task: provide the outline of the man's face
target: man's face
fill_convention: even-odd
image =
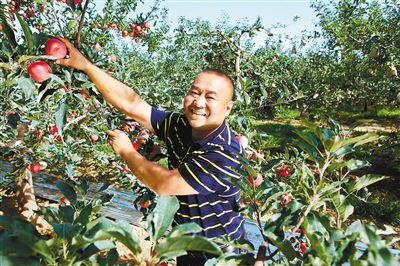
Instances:
[[[232,108],[233,103],[231,99],[231,95],[233,88],[230,87],[229,81],[225,78],[212,73],[200,73],[193,82],[192,86],[184,98],[184,112],[192,128],[192,132],[193,136],[201,138],[205,137],[211,133],[221,125],[226,116],[228,116]]]

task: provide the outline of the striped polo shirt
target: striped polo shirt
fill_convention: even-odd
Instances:
[[[234,211],[234,206],[239,206],[240,189],[233,185],[227,178],[242,179],[241,175],[238,170],[242,167],[240,161],[243,151],[241,146],[225,122],[216,130],[204,139],[193,141],[192,136],[192,129],[185,116],[181,114],[159,110],[152,107],[151,122],[154,130],[159,139],[165,142],[168,152],[168,163],[169,169],[178,169],[181,175],[189,185],[193,187],[199,194],[192,195],[178,196],[180,207],[175,216],[174,220],[175,224],[194,222],[202,226],[202,231],[198,234],[210,238],[228,236],[233,239],[239,238],[244,232],[244,218],[241,213]]]

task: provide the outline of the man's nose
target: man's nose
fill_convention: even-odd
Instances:
[[[194,103],[196,107],[201,108],[205,106],[205,97],[202,95],[201,95],[195,99]]]

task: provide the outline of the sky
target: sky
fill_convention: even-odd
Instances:
[[[309,0],[216,0],[164,0],[161,5],[169,10],[168,17],[172,25],[177,25],[178,18],[182,16],[189,19],[194,19],[199,18],[210,21],[212,23],[216,23],[221,20],[224,16],[229,18],[230,25],[234,25],[238,21],[243,22],[247,20],[250,23],[254,22],[259,15],[264,27],[269,28],[279,23],[287,26],[272,32],[277,33],[283,33],[291,36],[296,35],[300,35],[302,30],[314,30],[317,19],[314,11],[310,6]],[[156,1],[150,0],[144,0],[145,6],[139,11],[145,11],[149,7]],[[265,37],[261,34],[256,39],[256,43],[261,46]],[[94,0],[95,4],[101,7],[105,1],[103,0]],[[299,19],[295,22],[292,21],[295,16],[299,16]]]

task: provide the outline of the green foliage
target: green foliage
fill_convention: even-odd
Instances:
[[[268,161],[260,160],[244,160],[247,175],[256,176],[257,172],[261,173],[264,179],[262,183],[255,186],[245,180],[237,185],[243,190],[242,197],[246,204],[243,211],[250,218],[256,220],[264,241],[270,243],[278,249],[269,253],[265,260],[271,259],[279,265],[302,263],[309,264],[340,264],[348,262],[353,263],[357,262],[375,264],[379,261],[384,261],[394,263],[399,260],[398,256],[390,253],[388,246],[392,239],[382,240],[377,234],[376,228],[356,222],[346,229],[345,223],[354,211],[353,203],[355,198],[363,199],[363,194],[370,185],[388,178],[384,176],[367,174],[359,177],[351,174],[369,164],[360,160],[351,159],[350,155],[356,147],[379,140],[379,136],[369,133],[357,136],[353,136],[349,130],[343,128],[336,121],[330,119],[326,126],[303,120],[304,129],[295,128],[294,147],[289,148],[282,154],[273,154]],[[377,245],[371,244],[371,237],[375,237]],[[360,251],[359,242],[367,244]],[[367,234],[371,235],[366,239]],[[375,254],[370,256],[366,254]]]

